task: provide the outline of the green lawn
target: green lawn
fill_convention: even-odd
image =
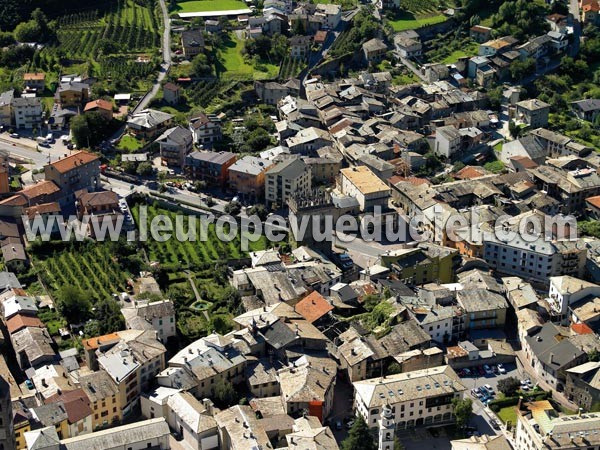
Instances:
[[[517,421],[517,419],[516,406],[510,406],[503,408],[497,413],[498,417],[502,420],[502,422],[506,424],[509,420],[511,422],[513,426],[515,426]]]
[[[474,44],[462,49],[454,51],[444,58],[440,63],[445,64],[452,64],[456,62],[461,58],[466,57],[471,57],[478,54],[478,45]]]
[[[189,1],[178,2],[176,7],[173,9],[178,13],[209,12],[218,11],[232,10],[247,9],[247,5],[243,2],[238,0],[193,0]]]
[[[412,29],[416,29],[424,26],[436,24],[446,21],[446,17],[442,14],[438,14],[426,16],[415,15],[409,12],[404,12],[395,20],[390,20],[389,23],[396,32]]]
[[[275,78],[280,68],[276,65],[267,63],[259,63],[256,67],[245,61],[242,53],[244,46],[244,42],[236,37],[233,33],[223,38],[223,43],[217,51],[217,57],[218,61],[216,65],[218,75],[222,78],[253,79],[258,80],[262,79]]]
[[[144,145],[142,141],[139,140],[132,136],[125,134],[120,140],[116,146],[117,149],[127,151],[133,151],[141,149]]]

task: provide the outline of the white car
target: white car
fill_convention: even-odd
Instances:
[[[484,385],[484,386],[486,390],[487,390],[490,395],[494,395],[494,391],[491,385],[487,384]]]
[[[500,363],[496,365],[498,366],[497,367],[500,374],[506,374],[506,370],[502,364]]]

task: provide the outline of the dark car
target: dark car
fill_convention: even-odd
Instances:
[[[492,427],[492,428],[496,430],[500,430],[500,425],[497,420],[493,419],[490,419],[490,424]]]

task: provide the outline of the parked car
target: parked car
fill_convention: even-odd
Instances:
[[[33,381],[29,379],[28,378],[25,382],[26,387],[30,390],[33,390],[35,387]]]
[[[497,420],[493,419],[490,419],[490,424],[494,430],[500,430],[500,425]]]
[[[486,375],[492,375],[493,373],[493,372],[490,366],[486,365],[484,365],[483,368],[485,372]]]
[[[491,385],[487,384],[485,384],[484,387],[486,390],[490,395],[494,395],[494,391]]]
[[[506,374],[506,370],[503,365],[504,364],[500,363],[497,366],[497,368],[500,374]]]
[[[20,138],[20,137],[18,133],[11,133],[10,136],[12,138]]]
[[[343,428],[342,423],[343,422],[339,419],[337,420],[336,421],[335,426],[337,430],[341,430]]]

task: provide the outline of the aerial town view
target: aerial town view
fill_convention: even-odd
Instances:
[[[600,450],[600,0],[0,0],[0,450]]]

